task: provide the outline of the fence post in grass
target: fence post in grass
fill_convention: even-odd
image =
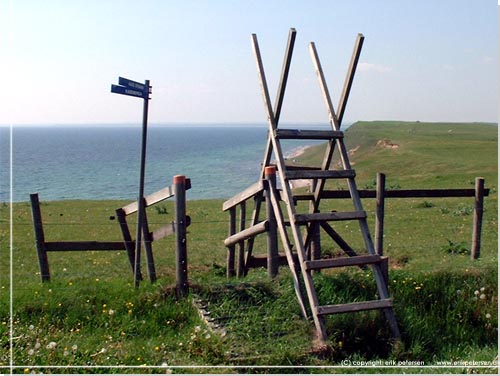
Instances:
[[[375,252],[379,255],[383,256],[383,239],[384,225],[385,203],[385,184],[386,178],[385,174],[381,173],[377,173],[376,192],[376,207],[375,230]]]
[[[44,235],[43,226],[39,202],[38,193],[34,193],[30,195],[32,214],[36,244],[38,258],[42,282],[50,281],[50,273]]]
[[[242,277],[244,274],[244,258],[245,242],[246,241],[242,240],[238,243],[238,260],[237,269],[236,274],[237,272],[237,277]],[[244,230],[245,230],[246,216],[246,202],[244,201],[240,203],[240,213],[239,230],[240,232]]]
[[[187,257],[186,210],[186,177],[183,175],[176,175],[173,179],[173,184],[175,199],[175,223],[176,245],[176,263],[177,285],[177,292],[180,297],[185,296],[188,292],[188,276],[187,274],[188,270]]]
[[[482,219],[483,215],[484,195],[484,178],[476,177],[475,184],[475,201],[473,221],[472,245],[471,248],[471,258],[472,260],[480,258],[481,235]]]
[[[268,224],[267,239],[267,264],[268,276],[273,279],[278,274],[279,268],[278,241],[277,224],[271,200],[271,193],[276,187],[276,168],[273,166],[265,167],[266,191],[266,208]]]
[[[235,277],[235,246],[234,244],[228,247],[227,256],[227,278]],[[229,225],[229,237],[235,234],[236,230],[236,209],[234,206],[229,209],[230,218]]]

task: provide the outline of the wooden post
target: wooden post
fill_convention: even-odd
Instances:
[[[379,255],[383,256],[383,240],[384,226],[385,204],[385,184],[386,178],[385,174],[381,173],[377,173],[376,198],[376,210],[375,233],[375,252]]]
[[[278,274],[279,270],[278,238],[277,229],[277,224],[271,200],[271,190],[276,189],[276,168],[273,166],[269,166],[265,168],[266,190],[266,207],[267,217],[269,225],[267,233],[267,269],[269,278],[273,278]]]
[[[180,297],[185,296],[188,292],[188,272],[187,255],[186,222],[186,194],[185,190],[186,178],[182,175],[176,175],[173,179],[174,192],[175,198],[175,223],[176,245],[176,262],[177,284],[177,292]]]
[[[235,246],[234,244],[228,247],[227,256],[227,277],[230,278],[235,276]],[[236,206],[229,209],[230,218],[229,227],[229,237],[236,233]]]
[[[34,193],[29,195],[30,196],[35,236],[37,252],[42,282],[50,281],[50,273],[45,242],[42,219],[41,214],[39,202],[38,193]]]
[[[148,274],[150,278],[150,282],[152,283],[156,282],[156,272],[154,263],[154,259],[152,247],[152,241],[149,228],[146,214],[143,219],[143,232],[144,246],[146,255]],[[146,202],[144,205],[146,206]]]
[[[135,245],[132,239],[128,225],[126,219],[126,215],[123,209],[120,208],[116,210],[116,214],[120,227],[124,241],[132,271],[133,273],[135,268],[134,265],[135,260],[134,256],[135,252]],[[142,279],[142,274],[140,278]]]
[[[471,250],[471,258],[472,260],[480,258],[481,235],[482,221],[483,214],[484,194],[484,178],[476,177],[475,184],[475,201],[473,223],[472,243]]]
[[[245,260],[244,256],[245,248],[245,241],[243,240],[238,243],[238,258],[237,273],[237,277],[242,277],[244,274],[244,266]],[[239,230],[240,232],[244,230],[245,230],[246,216],[246,202],[244,201],[240,203],[240,215]]]

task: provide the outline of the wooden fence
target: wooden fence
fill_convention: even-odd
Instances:
[[[385,208],[385,200],[389,198],[442,198],[465,197],[475,197],[474,205],[473,228],[471,246],[471,259],[477,259],[480,255],[482,219],[484,208],[484,197],[489,196],[489,189],[485,188],[484,183],[484,178],[476,177],[474,189],[411,189],[387,190],[385,185],[386,177],[384,173],[377,173],[376,190],[359,190],[360,198],[376,198],[375,227],[375,247],[376,251],[379,255],[383,255],[383,239]],[[323,198],[350,198],[348,190],[338,190],[336,191],[324,191]],[[309,200],[312,195],[307,194],[296,196],[298,200]]]
[[[190,224],[190,217],[186,215],[186,190],[191,189],[191,182],[182,175],[176,175],[173,180],[173,184],[144,198],[145,208],[169,198],[175,196],[175,221],[165,225],[150,233],[146,215],[144,215],[143,229],[148,271],[151,282],[156,281],[156,276],[152,248],[152,242],[172,234],[176,234],[176,247],[177,287],[179,295],[185,295],[188,290],[187,265],[187,252],[186,229]],[[30,195],[37,253],[42,282],[50,281],[50,272],[47,252],[56,251],[105,251],[126,250],[132,270],[140,275],[140,268],[137,270],[137,258],[141,256],[135,254],[136,243],[131,236],[126,217],[137,212],[139,206],[137,201],[116,210],[116,212],[123,238],[123,241],[114,242],[96,241],[65,241],[49,242],[45,240],[42,217],[40,207],[38,193],[34,193]]]
[[[245,275],[250,267],[267,267],[270,277],[276,275],[278,266],[286,263],[286,258],[278,253],[278,246],[276,226],[272,210],[266,206],[267,218],[251,227],[245,229],[246,221],[246,203],[251,197],[254,201],[267,199],[269,189],[276,189],[272,182],[267,178],[257,183],[225,202],[223,206],[223,211],[228,211],[230,216],[229,229],[229,234],[224,243],[228,247],[227,260],[227,273],[228,277]],[[483,215],[484,197],[489,195],[489,189],[484,187],[484,178],[477,177],[474,189],[411,189],[387,190],[385,184],[385,174],[378,173],[376,190],[358,190],[360,198],[376,198],[375,225],[375,250],[379,255],[383,256],[383,240],[385,209],[385,200],[391,198],[436,198],[475,197],[471,251],[471,259],[477,259],[480,255],[482,219]],[[265,232],[267,236],[267,254],[265,258],[252,255],[254,237]],[[347,199],[351,198],[349,191],[345,190],[324,190],[320,198],[330,198]],[[314,258],[318,258],[320,253],[319,236],[319,227],[316,227],[311,244]],[[297,201],[307,201],[312,199],[312,194],[294,195]],[[350,254],[350,247],[343,243],[342,248]],[[238,259],[236,260],[236,246],[238,246]],[[245,241],[247,241],[247,248],[245,253]],[[331,237],[335,236],[335,232],[331,232]],[[239,216],[236,215],[239,206]],[[324,228],[327,232],[329,227]]]

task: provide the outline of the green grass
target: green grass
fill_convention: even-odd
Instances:
[[[225,276],[226,249],[222,243],[227,234],[228,216],[221,211],[222,200],[188,201],[188,211],[193,221],[188,230],[188,256],[191,296],[176,301],[172,287],[175,282],[174,238],[170,237],[153,244],[158,280],[154,285],[144,280],[138,290],[134,289],[132,273],[125,252],[79,252],[49,253],[52,282],[41,284],[38,268],[29,203],[16,203],[13,207],[13,318],[13,354],[14,372],[163,373],[169,369],[175,373],[232,372],[236,373],[415,372],[464,373],[466,368],[409,369],[395,368],[315,368],[362,361],[423,361],[428,365],[436,365],[438,361],[494,360],[498,353],[497,160],[497,128],[490,125],[373,122],[355,124],[345,133],[350,149],[360,146],[353,156],[360,188],[372,185],[376,171],[386,172],[389,185],[405,188],[468,188],[477,176],[484,176],[491,193],[485,200],[481,255],[480,260],[470,261],[473,198],[435,199],[387,199],[384,248],[390,259],[390,288],[396,315],[403,337],[402,345],[393,345],[388,328],[379,311],[327,317],[328,347],[318,348],[313,343],[313,325],[301,317],[288,269],[282,267],[275,281],[269,281],[265,270],[251,270],[247,278],[227,280]],[[45,202],[40,196],[46,240],[121,240],[117,221],[108,219],[125,201],[71,201]],[[327,303],[372,299],[376,292],[371,271],[350,269],[324,272],[316,277],[320,301]],[[5,367],[10,363],[9,338],[9,204],[0,206],[0,344],[0,364]],[[169,201],[147,210],[151,229],[173,220],[173,203]],[[345,222],[335,228],[357,248],[362,248],[357,227]],[[323,254],[334,256],[340,252],[337,246],[324,237],[322,241]],[[203,320],[191,302],[197,298],[210,314],[210,322]],[[319,159],[319,147],[310,149],[300,162],[306,164]],[[373,229],[374,200],[363,200],[370,224]],[[399,145],[397,149],[382,148],[376,144],[382,138]],[[339,210],[350,205],[346,200],[334,200],[330,208]],[[265,237],[259,236],[256,243],[258,253],[265,253]],[[492,368],[468,368],[469,372],[494,373]],[[230,368],[186,368],[192,366],[225,366]],[[83,368],[55,368],[49,366],[78,366]]]

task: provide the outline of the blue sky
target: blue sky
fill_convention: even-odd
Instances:
[[[252,32],[258,36],[271,94],[274,99],[289,27],[297,28],[297,36],[289,83],[281,118],[283,122],[327,122],[327,115],[308,51],[308,42],[315,41],[333,99],[337,103],[357,33],[364,33],[365,41],[358,70],[345,116],[346,120],[498,121],[498,4],[493,0],[382,0],[280,1],[276,0],[234,1],[226,0],[186,1],[24,0],[0,0],[0,76],[4,85],[0,95],[0,124],[135,123],[141,120],[142,100],[109,93],[110,85],[123,76],[140,82],[150,78],[153,88],[150,115],[150,122],[266,122],[250,39]]]

